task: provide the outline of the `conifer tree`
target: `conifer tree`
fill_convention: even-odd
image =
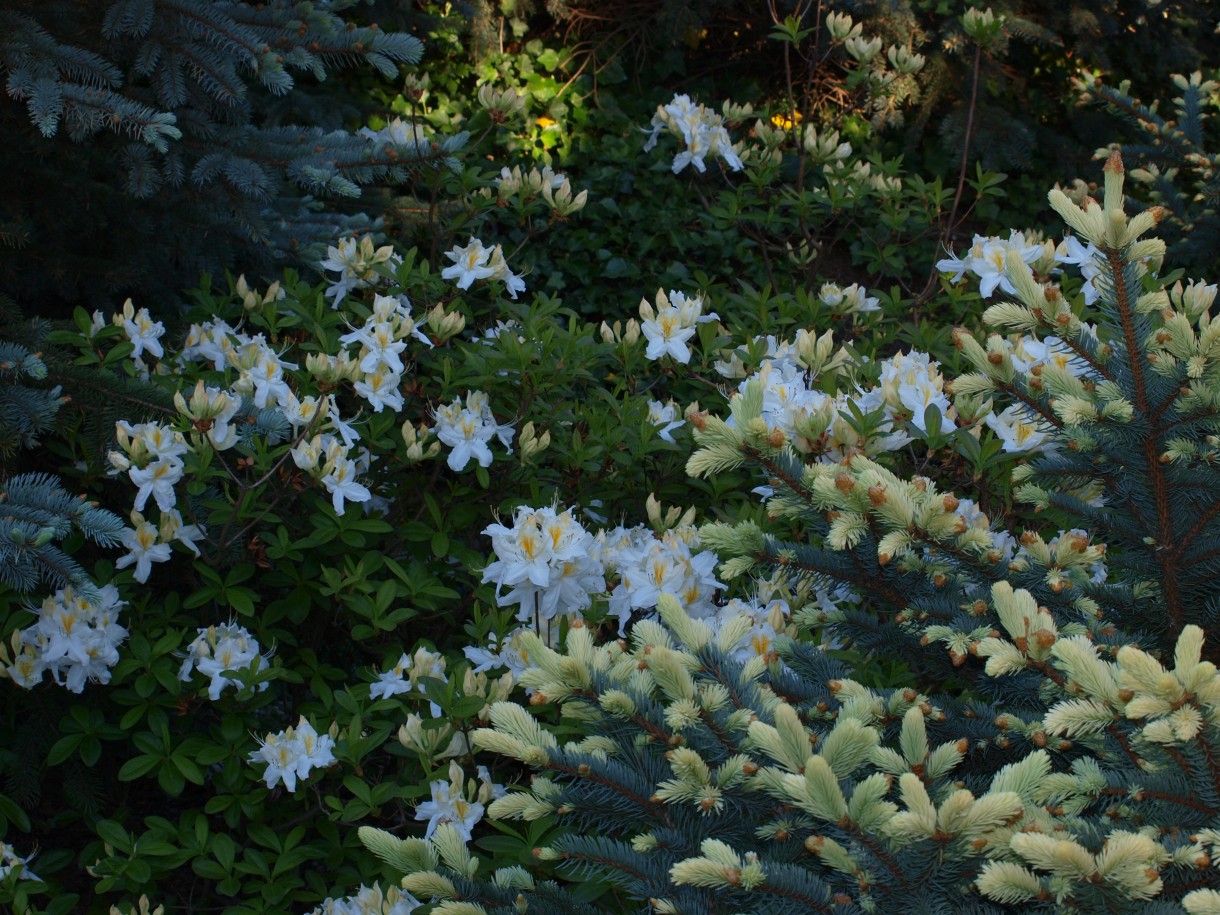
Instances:
[[[137,293],[154,307],[171,302],[204,271],[218,272],[233,263],[239,250],[244,269],[257,257],[281,256],[340,231],[373,224],[349,205],[366,184],[403,181],[410,168],[445,159],[446,151],[348,133],[335,113],[350,120],[362,116],[339,95],[329,107],[331,122],[321,123],[309,97],[334,68],[357,63],[369,64],[387,79],[421,56],[422,44],[409,35],[347,20],[356,0],[329,3],[186,0],[115,0],[87,4],[50,0],[16,0],[0,8],[0,70],[6,82],[0,117],[6,141],[0,148],[0,285],[22,303],[46,309],[58,302],[111,305],[116,292]]]
[[[1017,300],[991,307],[985,318],[995,327],[1054,334],[1071,348],[1072,361],[1019,372],[998,335],[982,343],[959,331],[957,342],[975,371],[956,380],[956,395],[1015,398],[1046,429],[1054,445],[1018,470],[1019,499],[1090,526],[1051,538],[967,523],[959,497],[921,476],[906,480],[859,454],[831,464],[803,454],[762,419],[762,385],[754,381],[730,401],[731,418],[695,417],[697,449],[687,470],[702,477],[750,466],[771,489],[767,513],[801,538],[780,539],[756,522],[707,524],[701,542],[728,557],[721,575],[770,574],[778,568],[821,585],[848,585],[862,598],[852,611],[803,610],[798,617],[840,643],[880,649],[907,662],[920,678],[915,688],[870,689],[813,643],[781,639],[776,656],[739,663],[728,654],[752,624],[744,617],[716,632],[667,595],[657,604],[662,622],[637,622],[628,640],[598,646],[587,628],[576,625],[561,652],[528,635],[523,646],[532,667],[520,676],[534,706],[558,705],[584,738],[561,741],[520,705],[497,703],[475,746],[515,759],[536,772],[531,785],[493,802],[491,816],[528,821],[554,815],[569,831],[535,853],[575,877],[602,877],[651,913],[943,912],[1220,913],[1220,671],[1205,656],[1204,628],[1214,617],[1220,487],[1215,470],[1220,382],[1220,318],[1210,315],[1216,287],[1168,285],[1158,277],[1165,245],[1146,236],[1161,215],[1155,208],[1128,218],[1123,209],[1123,166],[1117,154],[1106,165],[1104,199],[1076,204],[1055,190],[1050,202],[1082,241],[1092,244],[1102,332],[1096,337],[1056,286],[1038,281],[1016,254],[1006,264]],[[441,915],[585,912],[566,888],[515,867],[486,873],[449,826],[423,842],[364,827],[360,838]],[[815,377],[832,358],[820,349],[804,355]]]
[[[120,517],[66,491],[56,476],[43,472],[11,472],[19,452],[37,447],[40,436],[50,430],[65,400],[58,385],[46,386],[48,368],[40,350],[48,330],[47,322],[36,319],[24,322],[12,303],[0,297],[0,316],[7,339],[0,339],[0,582],[19,592],[30,592],[44,582],[59,587],[69,586],[86,595],[92,594],[95,588],[83,568],[57,545],[76,530],[100,546],[118,546],[123,526]]]

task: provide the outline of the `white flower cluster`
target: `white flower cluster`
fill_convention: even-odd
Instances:
[[[268,788],[274,788],[282,780],[288,792],[295,792],[298,778],[306,779],[313,768],[324,768],[336,762],[332,752],[335,746],[334,739],[328,734],[319,734],[302,715],[296,727],[291,726],[280,732],[269,734],[260,743],[260,748],[250,753],[250,762],[267,764],[263,777]]]
[[[288,372],[301,368],[274,351],[262,334],[249,334],[217,318],[190,327],[178,363],[203,362],[217,372],[236,373],[228,388],[199,382],[188,399],[179,391],[174,398],[180,417],[191,425],[185,434],[168,425],[117,423],[118,448],[109,455],[114,472],[126,473],[137,489],[131,527],[122,537],[130,553],[118,561],[119,569],[134,564],[136,581],[147,581],[153,564],[170,559],[170,543],[181,542],[198,557],[203,528],[186,522],[178,512],[177,486],[185,476],[185,456],[207,446],[219,452],[233,447],[254,428],[237,420],[254,410],[276,410],[296,438],[290,455],[296,467],[310,475],[329,493],[335,513],[342,515],[348,502],[376,504],[376,498],[359,477],[371,468],[372,454],[355,446],[361,437],[351,422],[341,417],[336,396],[296,396]],[[403,380],[409,360],[406,351],[411,339],[432,346],[420,328],[430,321],[446,324],[436,333],[449,336],[461,329],[442,310],[417,321],[405,296],[374,293],[371,313],[339,339],[343,347],[336,353],[310,353],[305,367],[325,389],[346,385],[376,413],[404,409]],[[487,440],[497,435],[507,448],[515,434],[511,426],[494,423],[485,394],[468,394],[466,408],[459,403],[437,411],[446,442],[453,448],[449,466],[461,470],[473,455],[486,467],[492,462]],[[323,266],[341,271],[341,280],[329,290],[337,305],[349,291],[388,282],[398,259],[389,247],[374,250],[370,239],[342,239]],[[125,323],[148,351],[162,355],[159,325],[153,326],[145,311],[135,312],[129,305],[112,320]],[[439,443],[426,450],[423,444],[432,431],[423,425],[402,430],[410,460],[421,460],[439,452]],[[278,289],[261,297],[239,280],[238,291],[255,307],[283,293]],[[151,500],[160,512],[159,524],[142,516]]]
[[[871,455],[892,451],[909,443],[912,437],[898,424],[904,419],[925,431],[925,411],[932,405],[948,416],[951,408],[937,363],[923,352],[900,353],[881,363],[877,386],[829,394],[817,388],[799,360],[795,345],[768,342],[768,347],[775,355],[764,360],[759,371],[742,381],[740,390],[759,380],[763,385],[762,417],[769,429],[781,431],[797,450],[831,462],[840,460],[848,453],[858,451]],[[885,417],[873,435],[866,438],[844,418],[853,408],[863,415],[882,410]],[[735,370],[735,363],[720,363],[722,374]]]
[[[775,641],[781,635],[792,635],[787,630],[787,621],[790,616],[790,609],[787,601],[777,598],[766,602],[759,599],[745,600],[735,598],[729,601],[708,621],[716,632],[720,633],[730,626],[739,626],[744,632],[728,653],[729,657],[744,664],[756,658],[761,658],[770,663],[777,659]]]
[[[713,364],[716,371],[725,378],[740,379],[747,377],[746,361],[751,360],[750,349],[756,349],[760,344],[764,347],[762,351],[760,365],[770,362],[801,368],[799,351],[793,342],[782,340],[773,335],[753,337],[750,343],[741,345],[730,351],[721,351],[723,358]]]
[[[879,297],[868,296],[866,290],[858,284],[843,287],[827,281],[819,289],[819,299],[833,310],[837,315],[874,313],[880,310]]]
[[[23,857],[17,854],[12,846],[0,840],[0,881],[8,878],[15,868],[21,866],[19,879],[37,881],[41,882],[41,878],[28,868],[28,861],[33,858],[33,854]]]
[[[341,238],[336,246],[328,246],[327,257],[319,264],[325,271],[336,272],[340,275],[326,291],[325,296],[333,298],[332,307],[337,308],[349,292],[358,289],[375,287],[387,283],[388,279],[401,263],[401,258],[389,244],[375,249],[371,236],[365,236],[360,239],[350,238]]]
[[[1008,295],[1016,296],[1016,290],[1008,278],[1006,260],[1010,253],[1014,254],[1031,267],[1042,267],[1041,272],[1048,272],[1054,256],[1054,245],[1027,241],[1025,233],[1012,229],[1008,239],[992,236],[975,235],[970,250],[960,258],[950,257],[937,261],[936,268],[944,273],[952,273],[952,282],[959,282],[968,271],[980,279],[980,293],[985,299],[993,295],[997,287]]]
[[[240,397],[249,397],[256,408],[261,409],[286,403],[293,394],[283,370],[300,368],[297,364],[285,362],[267,343],[262,333],[251,337],[235,331],[233,335],[237,342],[226,355],[229,366],[237,370],[238,376],[232,385],[231,391]]]
[[[370,687],[370,698],[376,700],[413,692],[423,693],[419,680],[426,677],[448,682],[445,658],[441,655],[420,645],[412,656],[404,653],[392,669],[378,673],[378,679]],[[433,718],[442,716],[442,710],[434,703],[430,703]]]
[[[673,594],[693,617],[711,619],[717,612],[714,595],[725,586],[714,578],[718,557],[712,551],[699,551],[699,538],[689,515],[659,536],[643,525],[600,530],[593,536],[574,518],[573,512],[522,507],[516,512],[512,526],[493,524],[483,532],[492,537],[495,559],[484,571],[483,582],[496,582],[498,605],[518,605],[517,619],[527,624],[495,639],[487,647],[467,647],[463,651],[478,673],[503,666],[516,678],[531,665],[520,641],[524,632],[535,632],[551,645],[557,645],[562,627],[540,624],[562,618],[577,626],[583,624],[581,612],[590,606],[594,595],[607,593],[607,579],[615,581],[609,591],[608,608],[624,628],[633,615],[644,616],[654,611],[661,594]],[[650,499],[649,511],[660,519],[659,506]],[[677,510],[672,508],[667,524],[676,520]]]
[[[466,779],[463,770],[456,762],[450,762],[449,779],[430,782],[431,799],[418,805],[415,815],[415,820],[426,820],[428,824],[424,835],[425,839],[430,838],[439,825],[448,823],[453,825],[465,842],[471,839],[473,827],[483,818],[486,804],[491,800],[504,796],[507,792],[502,786],[494,784],[486,768],[482,766],[477,767],[478,779]]]
[[[1084,279],[1082,290],[1086,305],[1093,305],[1101,295],[1095,284],[1095,279],[1101,273],[1100,252],[1092,242],[1084,246],[1075,236],[1068,236],[1057,247],[1055,257],[1056,262],[1076,266]]]
[[[698,324],[719,319],[717,313],[703,314],[703,298],[697,295],[689,298],[682,292],[671,289],[667,297],[663,290],[658,290],[655,301],[655,307],[645,299],[641,300],[639,308],[641,319],[640,330],[647,341],[646,358],[656,360],[667,354],[679,363],[686,364],[690,361],[691,354],[686,342],[695,335]]]
[[[597,539],[601,561],[608,574],[619,579],[610,592],[608,610],[620,619],[620,632],[634,613],[654,611],[661,594],[675,595],[690,616],[707,619],[716,613],[715,592],[726,587],[714,578],[718,555],[710,551],[699,551],[700,542],[697,530],[688,523],[663,532],[659,537],[643,525],[630,528],[618,527],[612,530],[599,532]]]
[[[472,672],[476,674],[499,668],[505,668],[515,681],[530,665],[528,654],[522,645],[522,636],[527,632],[533,633],[535,631],[532,625],[519,627],[502,637],[493,636],[492,640],[487,647],[467,646],[463,648],[463,653],[472,665]],[[559,648],[560,627],[548,627],[540,634],[551,648]]]
[[[308,915],[410,915],[422,904],[404,890],[392,886],[383,892],[379,886],[367,887],[362,884],[356,894],[339,899],[325,899],[322,904],[311,911]]]
[[[401,388],[405,368],[401,355],[407,346],[406,337],[414,337],[428,346],[432,345],[412,318],[409,304],[403,296],[386,296],[375,294],[373,310],[363,326],[339,338],[343,344],[360,344],[357,365],[363,376],[353,384],[355,392],[369,402],[375,412],[380,412],[387,406],[396,412],[402,410],[404,403]]]
[[[549,166],[523,172],[519,165],[510,170],[506,167],[502,168],[497,184],[497,199],[503,205],[519,194],[529,199],[540,194],[558,217],[570,216],[584,208],[588,198],[588,189],[582,190],[574,196],[569,179],[561,173],[554,173]]]
[[[208,690],[209,700],[217,701],[225,687],[231,685],[238,689],[242,686],[240,679],[234,675],[255,665],[257,671],[265,670],[269,666],[266,658],[262,656],[260,645],[246,628],[232,623],[197,629],[197,636],[188,646],[179,673],[179,680],[188,681],[194,670],[211,679]],[[255,688],[259,691],[266,690],[270,684],[264,681]]]
[[[498,606],[518,605],[517,619],[535,625],[562,615],[577,613],[591,605],[591,594],[606,590],[602,567],[593,555],[594,539],[569,510],[558,512],[553,506],[536,509],[522,506],[516,510],[511,528],[501,524],[490,525],[482,532],[492,538],[492,547],[497,558],[484,569],[482,581],[496,583]]]
[[[993,411],[984,417],[984,424],[994,432],[1005,453],[1030,453],[1046,446],[1052,431],[1029,412],[1022,404],[1012,404],[998,414]]]
[[[951,405],[944,391],[944,379],[939,370],[939,364],[927,354],[914,350],[907,354],[899,353],[881,363],[879,387],[888,417],[907,419],[921,431],[925,431],[925,412],[930,405],[937,407],[943,416],[950,413]]]
[[[672,169],[675,174],[681,172],[689,164],[701,173],[706,171],[705,157],[722,157],[728,167],[735,171],[741,170],[744,166],[731,141],[722,116],[700,104],[695,104],[686,94],[676,95],[670,103],[659,107],[653,117],[644,151],[648,152],[654,149],[662,129],[681,138],[685,147],[673,160]]]
[[[980,294],[987,299],[998,289],[1015,297],[1016,291],[1007,275],[1006,259],[1014,252],[1037,273],[1048,275],[1060,272],[1057,264],[1076,266],[1084,280],[1082,291],[1086,305],[1093,305],[1101,295],[1094,280],[1103,272],[1103,258],[1093,242],[1082,243],[1076,236],[1067,236],[1057,245],[1052,241],[1036,241],[1036,234],[1010,230],[1009,239],[976,235],[968,252],[960,258],[950,257],[938,261],[937,268],[943,272],[952,273],[952,282],[959,282],[968,271],[980,280]]]
[[[511,444],[515,431],[511,424],[501,424],[496,421],[490,409],[490,399],[486,393],[479,391],[467,392],[464,405],[461,398],[455,399],[452,403],[438,407],[434,415],[436,421],[435,432],[438,440],[452,449],[447,460],[448,466],[457,473],[463,471],[472,457],[483,467],[489,466],[494,460],[488,444],[492,438],[498,438],[503,446],[512,454]]]
[[[86,682],[109,683],[112,668],[120,660],[117,649],[129,632],[118,623],[119,610],[124,604],[113,584],[100,588],[99,600],[95,603],[78,594],[70,588],[61,589],[43,601],[35,623],[21,632],[14,645],[18,650],[14,659],[4,669],[4,673],[18,685],[30,689],[40,682],[44,673],[49,672],[55,682],[75,693],[82,693]]]
[[[136,568],[133,577],[137,582],[144,583],[149,577],[153,563],[167,561],[171,556],[171,543],[178,542],[184,544],[196,557],[201,554],[196,544],[204,535],[203,529],[196,525],[187,525],[177,510],[162,511],[159,525],[152,524],[138,511],[133,510],[129,516],[133,526],[123,531],[120,542],[130,551],[115,562],[116,569],[122,569],[134,564]]]
[[[153,322],[146,306],[135,311],[131,298],[125,301],[121,312],[113,315],[111,319],[114,325],[123,327],[128,340],[132,343],[133,349],[130,355],[142,376],[147,377],[148,369],[142,358],[146,352],[160,359],[165,355],[160,340],[165,330],[163,322]],[[99,311],[93,314],[94,327],[99,327],[101,316]]]
[[[361,469],[367,469],[369,458],[368,453],[363,451],[357,460],[351,457],[351,447],[340,438],[327,432],[316,434],[310,441],[300,441],[291,451],[292,458],[298,468],[314,476],[331,495],[333,509],[337,515],[344,515],[346,502],[369,502],[372,498],[372,492],[358,480]]]
[[[502,246],[498,245],[491,249],[486,248],[478,238],[471,237],[466,246],[456,246],[444,255],[454,263],[442,270],[441,275],[443,279],[455,279],[458,289],[467,290],[475,280],[494,279],[503,281],[507,291],[514,301],[526,287],[523,279],[509,269],[503,255]]]
[[[1052,365],[1076,377],[1085,377],[1091,374],[1090,366],[1059,337],[1049,336],[1041,341],[1027,335],[1015,336],[1007,338],[992,337],[1000,343],[1000,350],[1010,357],[1015,370],[1023,374],[1036,374],[1042,366]],[[1013,404],[998,413],[992,411],[983,417],[984,424],[995,433],[1006,453],[1028,453],[1038,450],[1052,451],[1054,446],[1050,427],[1023,404]],[[1080,326],[1083,334],[1096,338],[1096,328],[1083,322]]]
[[[151,422],[133,426],[125,421],[118,421],[116,425],[116,437],[121,450],[109,452],[108,459],[115,473],[126,471],[137,490],[133,508],[138,512],[143,512],[150,496],[154,498],[159,509],[164,512],[174,510],[177,503],[176,485],[183,477],[184,465],[181,457],[189,450],[185,437],[170,427]]]
[[[678,419],[679,414],[677,406],[671,399],[667,404],[660,401],[650,401],[648,405],[649,411],[648,418],[650,423],[659,428],[658,436],[669,444],[676,444],[672,436],[672,432],[686,424],[684,419]]]

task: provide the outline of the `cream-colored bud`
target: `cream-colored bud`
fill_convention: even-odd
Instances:
[[[639,340],[641,333],[640,324],[633,318],[628,320],[623,336],[623,341],[628,345],[633,345]]]
[[[588,190],[583,190],[578,194],[573,196],[570,182],[565,178],[558,189],[553,188],[550,182],[542,183],[542,195],[557,216],[564,217],[577,213],[584,208],[588,195]]]
[[[925,63],[924,57],[908,48],[900,46],[892,46],[888,49],[887,57],[891,65],[900,73],[910,75],[922,69]]]
[[[428,326],[440,341],[448,340],[462,331],[465,326],[465,317],[459,312],[455,311],[446,313],[443,305],[437,305],[428,312]]]
[[[494,122],[502,123],[512,117],[521,113],[525,110],[525,98],[513,89],[497,90],[489,84],[485,84],[478,89],[477,98],[481,106],[486,109]]]
[[[973,8],[966,11],[961,20],[964,29],[968,35],[981,45],[992,43],[999,35],[1004,25],[1004,20],[1002,16],[997,17],[991,9],[981,10]]]
[[[859,38],[862,28],[860,24],[855,23],[850,15],[846,13],[831,12],[827,17],[826,24],[832,38],[836,41],[842,42],[852,38]]]
[[[881,51],[882,41],[880,37],[865,40],[861,35],[845,40],[845,48],[852,57],[862,64],[867,64]]]
[[[407,447],[407,459],[412,462],[417,462],[433,456],[439,452],[439,442],[433,441],[425,447],[431,437],[432,429],[422,422],[417,427],[408,421],[403,424],[401,431],[404,443]]]
[[[533,421],[526,423],[522,428],[519,441],[522,463],[530,463],[532,458],[548,447],[550,443],[550,433],[544,430],[541,435],[537,435]]]

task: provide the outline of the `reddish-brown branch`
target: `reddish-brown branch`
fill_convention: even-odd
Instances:
[[[1184,797],[1163,792],[1141,789],[1139,792],[1140,796],[1183,806],[1213,815],[1217,812],[1216,808],[1189,797]],[[1132,794],[1127,788],[1107,788],[1100,791],[1100,795],[1128,797]]]
[[[628,799],[658,818],[668,826],[671,822],[667,814],[664,804],[638,795],[628,790],[622,785],[609,779],[596,776],[592,774],[582,774],[577,767],[568,766],[549,760],[542,768],[576,777],[606,787]]]
[[[1133,751],[1125,735],[1118,729],[1116,725],[1112,724],[1106,730],[1111,734],[1132,763],[1138,771],[1142,771],[1144,762],[1140,756]]]

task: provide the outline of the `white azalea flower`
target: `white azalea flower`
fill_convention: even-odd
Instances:
[[[355,462],[345,457],[340,457],[332,462],[328,462],[328,470],[320,480],[332,497],[332,505],[336,514],[341,515],[345,514],[345,502],[367,502],[371,497],[371,492],[356,480],[357,472]]]
[[[171,557],[171,549],[169,544],[158,542],[159,532],[156,526],[144,520],[137,510],[131,514],[135,527],[124,530],[120,541],[130,552],[116,560],[115,569],[122,569],[133,564],[136,566],[134,577],[137,582],[146,583],[151,572],[152,563],[168,561]]]
[[[240,689],[242,683],[234,674],[249,667],[257,661],[257,670],[266,670],[269,665],[267,659],[262,656],[258,641],[242,626],[230,623],[197,629],[197,636],[187,648],[185,658],[179,670],[179,680],[187,681],[196,668],[203,676],[211,678],[208,691],[209,699],[216,701],[227,686],[231,685]],[[266,690],[270,684],[265,681],[257,685],[257,691]]]
[[[129,477],[139,488],[133,505],[136,511],[143,512],[150,494],[154,498],[159,509],[164,512],[173,510],[176,504],[176,492],[174,487],[183,477],[184,465],[177,457],[167,456],[151,462],[144,467],[132,467],[129,471]]]
[[[664,405],[659,401],[649,401],[649,421],[659,428],[659,438],[671,444],[675,444],[671,433],[685,424],[685,420],[677,419],[677,407],[673,400]]]
[[[296,727],[289,727],[280,732],[267,735],[260,743],[259,749],[250,753],[249,760],[267,764],[263,777],[268,788],[273,788],[282,781],[289,792],[295,792],[298,778],[304,779],[309,776],[311,769],[329,766],[335,762],[332,751],[335,745],[333,738],[326,734],[319,735],[309,722],[302,715]]]
[[[1048,438],[1049,433],[1032,420],[1028,412],[1023,406],[1013,404],[999,414],[992,413],[985,417],[984,422],[1000,439],[1004,451],[1010,453],[1030,452],[1041,448]]]
[[[444,255],[452,261],[453,265],[442,270],[441,275],[443,279],[455,279],[458,289],[467,290],[475,280],[491,278],[495,273],[495,269],[488,263],[492,252],[485,248],[479,239],[471,237],[465,247],[456,246]]]
[[[403,410],[404,400],[400,388],[402,381],[401,374],[389,371],[385,365],[378,365],[376,369],[366,374],[362,380],[355,383],[354,389],[357,394],[366,399],[377,413],[387,407],[396,412]]]

